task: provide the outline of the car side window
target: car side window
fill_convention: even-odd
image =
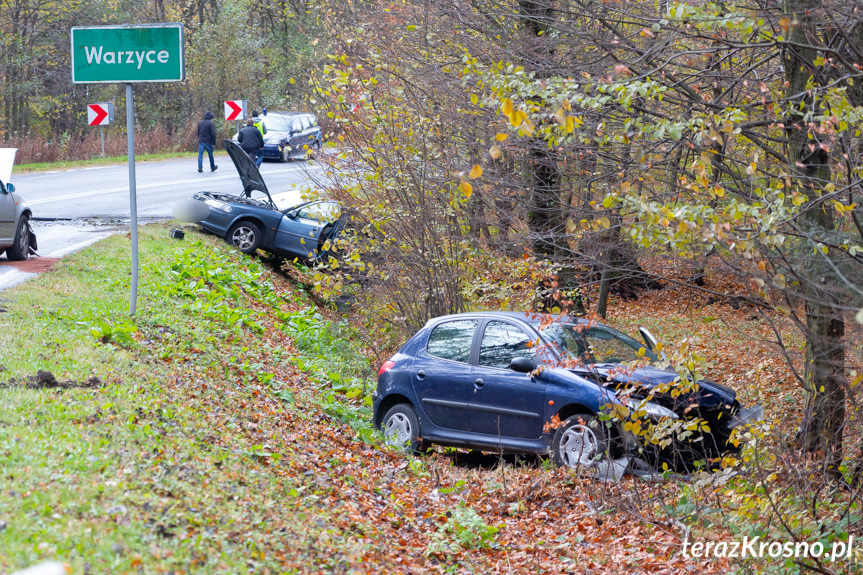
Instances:
[[[598,326],[584,330],[583,334],[597,363],[621,363],[639,360],[638,350],[644,346],[634,340],[628,341],[622,339],[613,332],[602,327]]]
[[[519,357],[534,358],[537,347],[535,340],[527,335],[523,330],[516,326],[503,321],[491,321],[486,325],[481,342],[479,364],[488,367],[508,369],[513,358]]]
[[[433,356],[454,361],[467,363],[469,359],[471,346],[478,322],[477,320],[458,320],[440,324],[433,329],[429,336],[427,347],[427,353]]]

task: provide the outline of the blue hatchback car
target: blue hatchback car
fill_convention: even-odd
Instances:
[[[418,452],[432,443],[490,451],[550,454],[558,466],[590,465],[609,455],[616,457],[637,452],[656,463],[660,460],[685,465],[729,450],[728,440],[733,428],[763,416],[762,408],[742,409],[732,389],[702,379],[692,390],[679,394],[665,388],[678,379],[678,373],[649,365],[659,361],[655,339],[642,328],[643,343],[611,327],[581,319],[515,312],[480,312],[445,316],[431,320],[380,368],[377,390],[374,397],[374,425],[383,431],[386,442]],[[682,435],[688,437],[651,445],[623,428],[621,421],[600,417],[605,411],[659,424],[700,419],[703,425]]]

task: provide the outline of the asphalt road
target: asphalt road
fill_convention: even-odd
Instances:
[[[33,212],[33,227],[38,239],[39,254],[45,258],[59,258],[113,233],[129,231],[130,220],[129,166],[125,164],[18,174],[13,172],[12,182]],[[242,189],[240,179],[229,157],[222,152],[216,159],[219,170],[210,173],[205,155],[205,172],[197,173],[197,154],[190,154],[187,158],[159,161],[136,162],[136,196],[139,225],[151,221],[171,218],[173,206],[179,201],[190,198],[197,190],[236,193]],[[263,162],[260,172],[272,194],[295,187],[316,187],[326,180],[322,166],[313,162],[298,161],[287,163]],[[3,254],[0,258],[0,290],[25,281],[40,267],[31,258],[30,265],[12,265]]]
[[[128,164],[12,175],[17,191],[31,207],[36,220],[72,219],[126,219],[130,218],[129,175]],[[171,218],[173,205],[178,201],[189,198],[197,191],[236,192],[242,188],[239,177],[230,159],[224,154],[217,156],[218,171],[210,172],[207,166],[202,174],[197,172],[197,154],[190,154],[188,158],[160,161],[136,162],[137,213],[140,218]],[[318,164],[301,161],[287,163],[263,163],[260,171],[271,192],[283,191],[293,185],[300,186],[314,185],[314,180],[324,175]]]

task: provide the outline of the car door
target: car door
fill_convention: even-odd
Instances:
[[[470,426],[472,432],[503,437],[538,439],[542,433],[545,392],[543,384],[533,380],[529,374],[517,372],[509,368],[513,357],[535,357],[538,340],[537,336],[528,334],[520,325],[500,320],[489,320],[484,326],[479,345],[477,364],[473,371],[474,391],[470,408]]]
[[[469,430],[469,406],[474,390],[470,361],[471,349],[479,321],[475,319],[461,319],[441,323],[431,330],[425,348],[417,353],[412,369],[412,380],[415,393],[423,412],[434,425],[447,429],[465,431]]]
[[[283,215],[274,240],[274,247],[279,251],[286,252],[301,258],[313,258],[317,255],[319,238],[325,225],[338,218],[338,204],[330,201],[312,202],[294,210],[289,210]]]
[[[16,205],[10,192],[9,194],[4,185],[0,181],[0,244],[5,245],[11,244],[14,238],[15,228]]]

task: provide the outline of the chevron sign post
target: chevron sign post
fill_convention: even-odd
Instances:
[[[231,101],[225,101],[224,104],[225,120],[235,120],[237,124],[236,127],[237,132],[239,132],[241,120],[245,119],[247,115],[247,101],[243,100],[235,100]]]
[[[87,109],[88,123],[91,126],[100,126],[110,124],[113,120],[113,103],[103,103],[90,104]]]
[[[241,120],[246,118],[246,100],[243,100],[224,101],[225,120]]]
[[[101,153],[103,159],[105,157],[104,134],[102,126],[107,125],[114,121],[114,105],[110,102],[99,102],[101,103],[91,104],[87,107],[88,124],[91,126],[100,126]]]

